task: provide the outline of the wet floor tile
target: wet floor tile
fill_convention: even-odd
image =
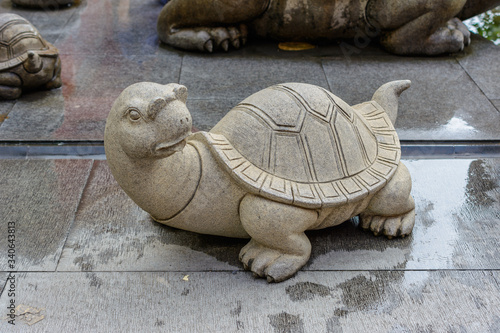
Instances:
[[[193,126],[193,130],[208,131],[224,117],[226,113],[239,103],[241,99],[229,99],[207,100],[188,99],[187,106],[192,116]]]
[[[77,7],[74,14],[65,26],[56,44],[62,54],[98,54],[113,57],[117,56],[146,55],[157,53],[160,45],[156,30],[156,21],[162,7],[158,1],[150,0],[140,3],[136,1],[122,1],[115,3],[111,1],[89,0]]]
[[[145,56],[116,57],[73,55],[63,55],[62,87],[54,90],[28,93],[19,99],[0,128],[0,139],[7,140],[19,139],[24,140],[103,140],[105,121],[114,101],[123,89],[134,83],[144,81],[163,83],[178,82],[181,65],[181,57],[171,54],[165,57]]]
[[[398,119],[396,123],[396,128],[401,139],[406,140],[493,140],[499,138],[498,124],[500,123],[500,115],[464,70],[454,59],[443,59],[405,58],[405,61],[394,61],[390,58],[375,57],[377,58],[353,58],[347,67],[344,60],[340,58],[331,58],[323,61],[324,68],[330,85],[331,91],[350,104],[356,104],[370,99],[377,88],[388,81],[405,79],[409,79],[413,82],[411,88],[404,92],[400,99]]]
[[[377,237],[356,227],[357,219],[336,227],[307,233],[313,248],[310,261],[302,270],[346,270],[481,269],[499,269],[498,259],[500,255],[497,244],[500,233],[500,193],[500,159],[467,160],[426,160],[404,161],[411,173],[413,182],[413,195],[417,204],[415,230],[409,238],[388,240],[384,237]],[[243,269],[237,255],[247,240],[242,240],[202,235],[169,228],[154,222],[127,197],[112,178],[105,162],[96,162],[58,267],[58,271],[77,270],[91,271],[136,270],[196,270]]]
[[[3,231],[0,238],[0,248],[7,249],[8,242],[7,233],[9,223],[15,227],[15,243],[16,257],[15,270],[24,271],[50,271],[55,269],[70,226],[73,221],[76,209],[92,163],[87,160],[74,161],[68,160],[24,160],[0,160],[0,203],[0,225]],[[0,267],[2,271],[11,270],[7,265],[7,251],[1,251],[0,256]]]
[[[126,332],[133,331],[166,332],[381,332],[497,332],[500,324],[498,272],[439,271],[435,272],[303,272],[290,280],[279,284],[271,284],[252,278],[249,274],[225,272],[184,272],[166,273],[162,272],[84,273],[27,273],[17,277],[18,296],[16,300],[20,313],[15,326],[9,326],[6,321],[0,321],[0,329],[15,332],[65,332],[75,331],[94,332]],[[4,292],[0,300],[0,306],[5,310],[8,298]],[[26,309],[30,309],[31,317],[26,316]]]
[[[489,159],[467,160],[424,160],[404,161],[412,177],[412,194],[416,203],[416,223],[412,234],[409,238],[388,240],[382,237],[376,238],[348,224],[325,231],[316,231],[312,234],[313,252],[310,262],[305,269],[316,270],[331,269],[346,270],[369,269],[500,269],[499,259],[500,253],[497,246],[500,230],[500,159]]]
[[[77,10],[77,7],[66,7],[56,8],[52,5],[44,9],[25,9],[31,13],[29,21],[36,27],[44,38],[51,43],[55,44],[60,35],[65,31],[67,25]]]
[[[492,100],[492,102],[500,113],[500,99],[495,99],[497,100]]]
[[[96,161],[78,209],[77,215],[58,266],[57,271],[116,271],[176,271],[185,269],[190,270],[234,270],[239,268],[238,254],[245,241],[220,237],[206,236],[166,227],[151,220],[148,215],[134,204],[121,189],[112,177],[105,161]]]
[[[472,44],[473,42],[473,47],[467,48],[462,56],[457,57],[460,64],[463,67],[485,95],[491,99],[500,99],[500,60],[498,56],[499,52],[499,47],[495,45],[491,42],[483,38],[473,34]]]
[[[270,59],[262,57],[249,57],[221,56],[212,57],[205,55],[185,55],[183,62],[180,83],[186,85],[190,93],[190,99],[243,99],[260,90],[275,84],[287,82],[301,82],[319,85],[328,89],[328,84],[325,78],[321,63],[317,60],[285,59]]]

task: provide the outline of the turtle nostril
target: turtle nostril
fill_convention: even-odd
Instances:
[[[180,123],[183,124],[184,123],[184,119],[180,119]]]

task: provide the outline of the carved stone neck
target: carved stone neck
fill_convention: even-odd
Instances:
[[[148,212],[157,220],[165,220],[174,216],[182,210],[189,202],[193,196],[198,184],[201,173],[201,165],[199,155],[196,149],[192,146],[188,144],[183,150],[165,158],[158,158],[134,159],[129,157],[124,154],[120,157],[116,156],[120,163],[116,167],[119,171],[113,173],[119,184],[134,201],[139,206],[144,210]]]

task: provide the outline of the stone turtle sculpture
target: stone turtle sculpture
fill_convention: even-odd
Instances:
[[[15,14],[0,14],[0,99],[17,99],[22,93],[23,89],[51,89],[60,87],[62,85],[61,76],[61,62],[59,57],[57,48],[43,39],[38,31],[32,24],[22,17]]]
[[[158,19],[157,28],[160,39],[164,42],[178,48],[211,52],[222,49],[227,51],[231,47],[238,48],[247,42],[247,29],[257,36],[285,41],[320,41],[344,38],[354,39],[363,45],[368,40],[379,37],[382,45],[390,52],[403,55],[434,55],[461,51],[470,41],[470,34],[467,28],[460,20],[469,18],[494,7],[500,5],[500,0],[363,0],[359,1],[339,0],[171,0],[163,8]]]
[[[191,133],[192,119],[186,106],[187,88],[177,84],[138,83],[126,88],[116,100],[108,117],[105,130],[105,151],[112,174],[127,194],[156,221],[174,227],[199,233],[252,239],[241,251],[240,258],[245,268],[270,281],[278,282],[289,278],[308,261],[312,247],[304,231],[335,226],[361,213],[361,226],[388,237],[405,236],[411,233],[415,217],[409,172],[400,160],[399,140],[393,126],[397,113],[397,100],[401,92],[410,86],[410,81],[393,81],[379,88],[371,101],[351,107],[330,92],[317,86],[299,83],[287,83],[273,86],[253,94],[233,108],[210,132]]]

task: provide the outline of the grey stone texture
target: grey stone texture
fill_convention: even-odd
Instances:
[[[500,99],[498,100],[492,100],[493,105],[496,107],[499,112],[500,112]]]
[[[346,0],[281,0],[255,0],[250,2],[239,0],[228,1],[224,0],[209,1],[201,0],[171,0],[163,8],[158,19],[158,33],[162,41],[178,48],[187,50],[211,52],[233,48],[238,49],[244,45],[251,34],[286,42],[323,41],[330,41],[341,38],[377,38],[385,49],[396,54],[405,55],[437,55],[462,51],[470,42],[470,33],[460,19],[466,19],[499,5],[499,0],[449,0],[438,2],[427,0],[414,0],[403,2],[395,0],[366,0],[353,2]]]
[[[0,248],[5,249],[0,255],[0,267],[2,271],[10,271],[7,265],[8,253],[7,223],[15,222],[16,271],[54,271],[56,267],[83,190],[91,167],[91,161],[87,160],[76,161],[72,160],[0,160],[1,169],[0,178],[0,202],[0,216],[4,237],[0,237]]]
[[[15,327],[0,320],[0,330],[11,332],[54,332],[58,331],[115,332],[147,331],[152,332],[356,332],[364,331],[385,332],[450,331],[473,332],[497,332],[499,327],[498,314],[499,295],[498,272],[470,271],[393,271],[345,272],[306,272],[295,278],[280,284],[268,285],[263,281],[250,279],[242,272],[129,272],[125,274],[116,272],[58,273],[23,273],[18,278],[19,304],[24,313],[29,309],[30,313],[18,316]],[[7,298],[1,296],[0,307],[6,308]],[[449,307],[456,307],[457,311],[449,311]]]
[[[19,14],[31,21],[45,38],[59,49],[62,61],[62,88],[46,92],[27,93],[13,105],[0,103],[0,114],[13,110],[0,127],[0,140],[103,140],[104,124],[112,102],[124,88],[135,82],[146,81],[161,83],[177,82],[187,86],[190,92],[187,105],[193,113],[195,127],[208,131],[239,101],[252,93],[277,83],[288,82],[306,82],[324,87],[353,104],[367,100],[378,86],[390,80],[411,79],[413,83],[412,89],[403,96],[396,128],[402,140],[492,140],[498,137],[497,126],[500,116],[490,101],[500,99],[494,94],[500,90],[500,66],[494,66],[498,47],[474,35],[473,43],[461,53],[434,58],[414,58],[391,56],[368,40],[348,39],[335,44],[300,52],[290,52],[279,50],[276,42],[249,40],[246,47],[232,52],[206,55],[182,52],[159,43],[156,31],[156,19],[162,7],[157,0],[149,0],[145,2],[131,1],[129,7],[118,7],[117,1],[83,1],[78,5],[56,10],[34,11],[12,6],[8,1],[1,1],[0,6],[1,11]],[[203,113],[198,111],[196,105],[203,106]]]
[[[342,96],[348,96],[345,102],[352,103],[358,102],[370,97],[372,91],[377,87],[380,80],[392,80],[403,77],[412,81],[412,88],[401,97],[399,115],[396,127],[401,140],[493,140],[499,137],[498,124],[500,120],[499,115],[488,98],[458,62],[454,59],[441,59],[406,58],[403,63],[392,57],[357,57],[352,59],[346,64],[341,62],[342,58],[323,59],[323,65],[331,90]],[[365,78],[362,85],[359,81],[345,80],[346,77]],[[490,72],[500,74],[499,67],[492,65]],[[496,84],[500,87],[498,76],[491,80],[497,80]]]
[[[413,194],[417,203],[417,223],[411,237],[398,240],[376,238],[356,227],[357,221],[332,228],[308,233],[313,247],[310,263],[294,277],[280,284],[269,284],[253,277],[234,259],[245,242],[235,239],[196,234],[163,226],[149,219],[120,189],[109,172],[106,162],[94,162],[89,173],[90,161],[55,161],[30,161],[2,161],[2,169],[14,184],[16,175],[24,172],[25,183],[37,188],[37,182],[59,184],[58,204],[64,196],[72,204],[54,209],[48,214],[37,207],[54,205],[53,190],[34,192],[24,206],[13,193],[29,194],[22,182],[19,192],[7,187],[12,199],[1,201],[11,209],[17,204],[18,215],[2,210],[2,220],[9,216],[16,220],[19,269],[25,272],[16,273],[16,303],[19,313],[15,326],[8,325],[5,316],[0,321],[0,330],[11,332],[40,332],[70,330],[91,332],[148,330],[153,332],[262,331],[280,332],[285,331],[355,332],[369,328],[374,332],[433,330],[461,330],[467,332],[496,332],[499,327],[498,242],[500,197],[500,159],[405,160],[413,177]],[[68,189],[67,177],[74,177],[76,170],[89,175],[88,180],[83,176]],[[6,288],[0,298],[0,307],[5,309],[10,299]],[[42,244],[43,240],[64,245],[64,251]],[[68,235],[68,224],[56,222],[51,215],[63,220],[74,220]],[[35,262],[43,257],[45,269],[41,272]],[[61,218],[57,211],[64,211],[68,218]],[[4,270],[1,275],[4,282],[7,275]]]

